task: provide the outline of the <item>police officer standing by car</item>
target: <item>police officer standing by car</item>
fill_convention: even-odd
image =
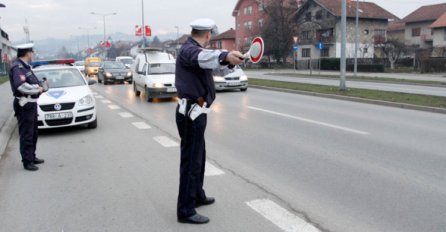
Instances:
[[[215,99],[216,95],[215,87],[212,74],[212,70],[219,68],[221,66],[229,66],[229,69],[243,62],[244,58],[240,52],[236,51],[231,52],[206,49],[209,44],[212,35],[217,33],[217,29],[213,20],[209,19],[199,19],[189,24],[192,28],[191,35],[180,50],[176,62],[176,77],[175,82],[180,100],[176,112],[176,120],[177,126],[181,140],[181,156],[179,193],[177,207],[177,217],[179,223],[204,224],[209,222],[209,218],[198,214],[195,209],[200,206],[213,204],[216,199],[206,196],[203,186],[206,156],[204,132],[205,133],[207,121],[207,113],[210,112],[210,107]]]
[[[48,90],[48,86],[47,82],[40,82],[31,69],[30,64],[33,58],[33,44],[24,44],[16,47],[18,59],[12,64],[9,74],[10,82],[14,98],[13,106],[18,122],[20,138],[20,151],[22,158],[24,169],[30,171],[37,171],[38,167],[34,165],[44,163],[44,160],[36,157],[36,148],[38,136],[37,107],[37,100],[42,93]]]

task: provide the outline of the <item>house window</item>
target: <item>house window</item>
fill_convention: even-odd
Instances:
[[[321,20],[323,17],[323,12],[324,11],[320,10],[316,12],[316,17],[315,15],[316,20]]]
[[[244,24],[244,29],[245,31],[248,30],[248,23],[246,21]]]
[[[367,54],[368,52],[368,48],[363,48],[363,54]]]
[[[252,21],[250,21],[247,23],[248,29],[250,31],[252,31]]]
[[[244,15],[252,15],[252,6],[248,6],[250,7],[245,7],[244,10]]]
[[[307,12],[305,15],[305,21],[311,21],[312,13],[311,12]]]
[[[302,34],[302,39],[307,40],[308,40],[312,39],[311,32],[312,31],[303,31]]]
[[[258,24],[259,28],[263,28],[264,22],[263,18],[262,20],[261,18],[259,21],[258,19]]]
[[[324,48],[322,49],[321,50],[321,57],[329,57],[329,48]]]
[[[412,37],[419,37],[421,33],[421,29],[419,28],[412,28]]]
[[[244,15],[247,15],[247,7],[245,7],[244,10]]]
[[[311,48],[303,48],[302,51],[302,57],[311,57]]]
[[[366,28],[363,32],[364,35],[369,35],[369,30],[367,29]]]
[[[263,2],[259,2],[258,5],[258,11],[263,11],[264,9],[264,3]]]

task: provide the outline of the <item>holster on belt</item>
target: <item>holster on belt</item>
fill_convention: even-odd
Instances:
[[[179,113],[180,113],[186,116],[186,112],[189,118],[193,121],[194,120],[202,114],[207,114],[211,112],[211,109],[206,107],[207,103],[203,100],[205,99],[201,97],[199,98],[198,98],[196,103],[192,103],[186,99],[185,98],[179,99]]]
[[[16,98],[20,101],[18,102],[21,107],[24,107],[27,103],[32,102],[37,102],[38,99],[31,98],[31,96],[26,97],[24,96],[20,97],[18,97]]]

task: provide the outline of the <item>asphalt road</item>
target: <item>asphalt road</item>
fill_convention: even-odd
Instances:
[[[437,96],[446,96],[446,88],[442,87],[438,87],[415,85],[400,84],[382,83],[366,81],[352,81],[347,79],[347,86],[350,88],[355,88],[377,90],[396,92],[418,94]],[[248,76],[252,78],[272,80],[302,83],[323,85],[332,86],[339,86],[339,80],[334,79],[318,78],[317,73],[311,78],[277,75],[266,75],[262,73],[254,72],[247,72]]]
[[[199,208],[199,212],[211,217],[211,223],[202,227],[176,224],[175,212],[178,180],[179,149],[174,119],[175,101],[157,101],[149,104],[134,96],[129,85],[93,86],[98,95],[99,128],[94,131],[80,128],[42,132],[39,142],[39,155],[47,160],[38,173],[24,172],[20,167],[17,138],[12,142],[7,154],[0,163],[0,226],[4,231],[248,231],[317,231],[314,227],[324,231],[443,231],[446,226],[446,155],[444,151],[444,142],[446,138],[446,119],[445,115],[306,96],[253,89],[244,92],[221,92],[209,118],[207,134],[207,147],[210,166],[205,183],[208,195],[217,197],[216,205]],[[140,129],[149,124],[151,129]]]

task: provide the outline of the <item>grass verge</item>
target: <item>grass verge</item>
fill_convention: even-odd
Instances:
[[[7,76],[0,76],[0,84],[2,84],[8,81],[9,81],[9,77]]]
[[[296,83],[290,82],[286,82],[270,80],[265,80],[250,78],[248,84],[261,86],[303,91],[337,95],[355,97],[366,99],[377,100],[400,103],[440,108],[446,108],[446,97],[431,96],[425,95],[403,93],[382,91],[351,88],[345,92],[339,91],[338,87],[309,84]]]
[[[360,76],[354,77],[348,76],[347,78],[348,80],[359,81],[367,81],[383,83],[407,84],[416,84],[434,86],[442,87],[446,87],[446,82],[418,80],[398,79],[392,78],[374,77],[370,77]],[[295,77],[310,78],[315,77],[313,78],[335,79],[339,79],[339,76],[328,75],[320,74],[322,75],[315,74],[312,76],[304,74],[288,73],[282,73],[278,74],[272,73],[270,73],[266,75],[269,75]]]

